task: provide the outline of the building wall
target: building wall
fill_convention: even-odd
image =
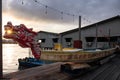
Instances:
[[[115,20],[102,23],[98,23],[96,26],[96,24],[91,26],[91,27],[86,28],[82,28],[81,31],[81,39],[83,43],[83,45],[82,43],[83,48],[96,48],[96,42],[97,43],[97,49],[98,48],[109,47],[109,42],[97,42],[96,41],[96,39],[93,40],[93,42],[86,42],[86,37],[96,37],[96,32],[97,34],[97,36],[100,37],[104,37],[109,38],[109,36],[113,37],[116,36],[120,36],[120,30],[119,32],[120,28],[120,19],[115,19]],[[62,43],[63,47],[68,47],[66,42],[65,39],[66,38],[72,38],[71,44],[72,43],[71,47],[73,47],[73,44],[74,40],[78,40],[78,31],[77,31],[75,32],[74,32],[67,34],[62,37]],[[110,43],[112,47],[114,46],[112,46],[114,42],[112,42]],[[97,32],[96,31],[97,29]]]
[[[100,22],[96,24],[91,25],[81,29],[81,33],[82,47],[85,48],[97,48],[95,47],[100,48],[109,47],[109,43],[111,47],[115,47],[112,45],[117,42],[114,41],[113,43],[111,40],[110,44],[107,40],[107,42],[105,41],[96,41],[96,32],[97,34],[98,39],[99,37],[103,37],[107,39],[111,38],[109,37],[113,37],[117,38],[116,37],[120,40],[120,18],[114,18],[116,19],[112,19],[107,21]],[[45,42],[46,43],[41,43],[41,47],[49,47],[53,48],[54,46],[53,40],[51,39],[55,38],[59,38],[58,43],[61,43],[63,48],[69,47],[73,48],[74,40],[79,40],[79,34],[77,28],[76,31],[71,32],[73,31],[68,32],[70,31],[64,33],[60,33],[59,35],[52,34],[50,33],[46,33],[42,32],[38,34],[37,38],[39,39],[37,40],[42,39],[46,39]],[[88,37],[92,37],[94,38],[93,41],[89,42],[86,41],[86,38],[90,38]],[[68,38],[71,38],[71,41],[70,42],[66,42],[67,37]]]
[[[53,37],[54,38],[58,38],[58,35],[52,34],[41,32],[39,34],[38,32],[37,39],[38,41],[42,39],[45,39],[45,42],[41,42],[40,44],[41,48],[49,48],[49,49],[54,47]]]
[[[73,42],[74,40],[78,40],[78,32],[74,32],[74,33],[67,34],[62,36],[62,46],[63,48],[68,47],[73,47]],[[72,38],[71,41],[72,42],[66,42],[66,38]]]
[[[120,28],[120,19],[117,19],[109,22],[107,22],[100,24],[95,25],[87,29],[82,30],[82,35],[83,39],[82,37],[83,41],[83,44],[84,48],[88,48],[87,43],[85,40],[85,37],[90,37],[91,36],[96,37],[96,26],[97,28],[97,36],[100,37],[106,37],[107,38],[116,36],[120,36],[120,30],[119,32]],[[109,46],[109,42],[97,42],[97,47],[99,48],[104,47],[107,46],[105,47]],[[93,44],[91,43],[89,43],[93,45],[91,46],[90,45],[90,49],[92,47],[92,48],[96,48],[96,41],[94,40]],[[112,47],[112,43],[111,41],[111,45]]]

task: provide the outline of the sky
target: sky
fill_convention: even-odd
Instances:
[[[15,25],[25,24],[27,28],[33,28],[33,30],[37,32],[40,31],[44,31],[56,33],[60,33],[66,31],[80,27],[79,26],[79,16],[81,16],[81,26],[84,27],[84,26],[92,24],[115,16],[120,15],[120,0],[2,0],[2,26],[3,26],[9,21],[10,21]],[[3,32],[4,34],[4,29]]]

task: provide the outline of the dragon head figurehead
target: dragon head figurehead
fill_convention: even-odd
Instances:
[[[40,57],[41,52],[39,46],[40,45],[36,42],[35,37],[37,34],[36,32],[32,31],[31,27],[30,29],[28,28],[23,24],[21,24],[17,26],[13,26],[11,22],[8,22],[7,25],[4,26],[5,33],[3,37],[7,39],[12,39],[17,42],[18,42],[19,45],[24,48],[27,47],[27,48],[31,48],[32,52],[32,54],[33,54],[35,58],[39,59]]]

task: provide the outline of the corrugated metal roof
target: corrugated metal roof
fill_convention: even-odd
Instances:
[[[86,29],[91,27],[95,27],[96,24],[99,24],[97,25],[102,24],[116,19],[120,19],[120,15],[118,15],[111,18],[107,19],[106,19],[102,21],[92,24],[86,26],[81,28],[82,29]],[[74,29],[60,33],[56,33],[44,31],[40,31],[37,33],[46,33],[56,35],[64,35],[75,32],[79,30],[79,28],[75,28],[77,29]]]
[[[95,27],[96,25],[97,23],[97,25],[105,23],[116,19],[120,19],[120,15],[118,15],[111,18],[107,19],[106,19],[102,21],[92,24],[86,26],[81,28],[82,29],[86,29],[91,27]],[[74,29],[60,33],[62,35],[63,35],[75,32],[79,30],[79,28],[75,28],[77,29]]]
[[[60,35],[57,33],[50,32],[44,31],[40,31],[37,33],[45,33],[55,35]]]

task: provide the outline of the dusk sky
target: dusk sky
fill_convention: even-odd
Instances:
[[[119,15],[120,15],[120,0],[1,0],[3,1],[2,3],[3,15],[2,13],[3,19],[3,26],[9,21],[10,21],[14,24],[13,25],[25,24],[27,27],[32,28],[33,28],[34,31],[46,31],[51,32],[58,33],[73,29],[78,28],[78,16],[81,16],[82,18],[82,26],[83,26],[95,23],[103,20],[109,18]]]

